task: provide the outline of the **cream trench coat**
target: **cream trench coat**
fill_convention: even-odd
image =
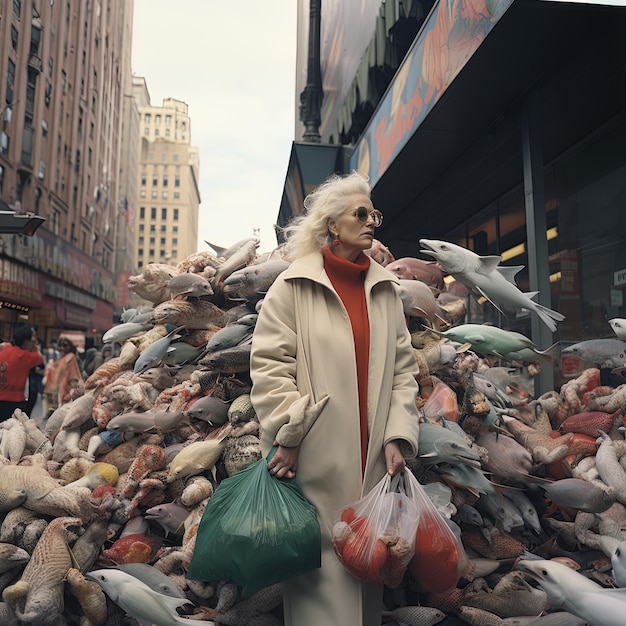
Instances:
[[[363,585],[344,569],[334,553],[331,540],[332,527],[344,507],[359,499],[380,481],[385,474],[384,443],[397,439],[406,458],[415,457],[418,444],[417,367],[400,300],[395,289],[396,277],[372,260],[364,282],[371,331],[370,338],[368,410],[369,444],[364,477],[361,472],[360,436],[355,349],[349,316],[324,270],[322,253],[314,253],[294,262],[277,278],[264,299],[254,333],[251,356],[252,402],[262,427],[261,443],[264,455],[268,452],[275,438],[281,439],[281,428],[290,429],[290,444],[295,446],[294,433],[300,433],[301,442],[296,479],[309,500],[316,506],[322,532],[322,568],[285,582],[285,623],[289,626],[336,626],[381,625],[382,589],[372,584]],[[324,406],[314,423],[303,422],[303,407]]]

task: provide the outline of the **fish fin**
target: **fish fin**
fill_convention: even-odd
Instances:
[[[540,291],[533,291],[529,292],[524,292],[524,294],[528,299],[532,300],[536,297],[539,292]]]
[[[523,264],[518,266],[498,266],[496,269],[502,276],[506,280],[517,287],[514,277],[524,268]]]
[[[472,345],[469,341],[465,343],[456,348],[456,353],[460,353],[465,352],[471,349]]]
[[[481,274],[485,275],[490,273],[498,268],[499,264],[502,260],[502,257],[497,255],[493,255],[489,256],[480,256],[479,259],[480,263],[480,267],[476,271]]]
[[[480,296],[492,304],[500,313],[504,315],[504,313],[500,306],[493,301],[481,288],[475,286],[475,290],[480,294]]]
[[[221,247],[211,243],[206,240],[204,240],[207,245],[217,254],[215,255],[219,257],[223,256],[223,254],[228,248]]]

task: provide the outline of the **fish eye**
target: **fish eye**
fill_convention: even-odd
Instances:
[[[548,576],[548,573],[546,569],[542,569],[541,572],[542,575],[546,577]]]
[[[619,546],[618,548],[616,548],[615,552],[615,556],[620,557],[621,553]]]

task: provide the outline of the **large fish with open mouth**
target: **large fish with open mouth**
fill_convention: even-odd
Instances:
[[[467,287],[477,297],[484,297],[501,312],[505,308],[517,310],[524,309],[536,314],[552,332],[556,331],[556,322],[565,320],[565,315],[537,303],[532,299],[538,292],[523,293],[515,284],[514,277],[524,266],[507,267],[498,265],[503,259],[499,256],[481,256],[467,249],[452,243],[436,240],[420,239],[419,243],[423,246],[422,253],[434,257],[443,268],[456,279]]]

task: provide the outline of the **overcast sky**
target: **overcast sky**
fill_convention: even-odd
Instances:
[[[201,200],[199,219],[198,250],[208,250],[204,239],[224,248],[255,234],[256,228],[261,241],[259,252],[269,251],[277,245],[273,226],[277,218],[294,133],[295,115],[296,0],[238,0],[230,2],[219,0],[135,0],[132,65],[134,74],[145,77],[153,106],[160,106],[165,98],[172,97],[188,103],[191,122],[191,143],[199,149],[200,169],[199,188]]]

